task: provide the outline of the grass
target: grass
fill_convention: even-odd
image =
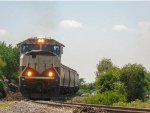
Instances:
[[[137,101],[128,102],[130,103],[124,102],[113,103],[112,106],[116,106],[129,107],[142,108],[149,108],[150,110],[150,101],[143,102],[140,100],[135,100]],[[86,97],[77,96],[73,98],[72,97],[72,102],[77,103],[87,103],[87,100],[88,96]],[[92,103],[95,104],[97,103]]]
[[[77,96],[73,98],[70,100],[74,103],[88,103],[86,101],[87,97],[86,97]]]
[[[112,104],[114,105],[112,106],[117,106],[130,107],[143,108],[150,108],[150,102],[142,102],[141,100],[138,100],[134,101],[127,103],[120,102]]]
[[[2,102],[1,100],[0,105],[0,109],[4,109],[10,107],[12,105],[13,105],[14,102]]]

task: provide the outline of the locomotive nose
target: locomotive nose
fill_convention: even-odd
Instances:
[[[44,88],[45,88],[44,83],[40,82],[38,82],[34,85],[36,86],[35,89],[37,91],[42,92]]]
[[[45,85],[41,82],[37,83],[35,86],[37,87],[35,87],[37,91],[41,91],[40,92],[43,90],[44,86]]]

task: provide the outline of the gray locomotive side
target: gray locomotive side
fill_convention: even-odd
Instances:
[[[78,73],[74,70],[64,65],[61,65],[61,70],[60,83],[60,87],[63,88],[63,93],[74,93],[78,91],[79,81],[79,77]]]

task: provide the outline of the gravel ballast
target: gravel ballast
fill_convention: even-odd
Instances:
[[[73,108],[59,107],[53,107],[45,105],[33,103],[29,101],[16,101],[15,103],[10,106],[6,108],[2,109],[0,109],[0,113],[73,113],[74,109]]]

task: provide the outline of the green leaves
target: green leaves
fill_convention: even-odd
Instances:
[[[127,92],[127,97],[128,101],[132,101],[138,99],[144,100],[145,94],[145,76],[146,72],[144,67],[142,65],[138,64],[129,64],[125,65],[122,69],[122,73],[120,77],[120,81],[125,84]]]
[[[5,63],[1,63],[1,59],[0,61],[1,64],[0,65],[2,64],[6,66],[2,69],[0,69],[3,73],[4,75],[7,79],[11,79],[15,77],[17,72],[19,71],[19,49],[18,47],[14,47],[11,45],[6,45],[6,43],[2,42],[0,42],[0,54],[1,58]]]
[[[87,99],[87,103],[94,104],[99,104],[108,105],[112,105],[113,103],[122,102],[126,102],[126,97],[123,95],[117,92],[111,91],[105,91],[105,92],[92,96],[88,97]]]
[[[79,89],[78,94],[81,95],[79,94],[91,93],[91,91],[95,89],[95,84],[93,83],[86,83],[84,79],[85,78],[80,78],[79,81]]]
[[[97,66],[97,70],[96,75],[99,76],[104,73],[112,70],[116,70],[119,69],[115,66],[113,64],[111,60],[112,59],[109,59],[103,58],[99,63]]]
[[[118,94],[123,94],[127,99],[128,101],[132,101],[137,99],[144,100],[145,98],[145,90],[150,88],[149,84],[150,82],[150,75],[146,70],[141,64],[128,64],[124,66],[124,67],[120,69],[113,64],[110,59],[102,59],[97,66],[97,71],[96,86],[97,92],[102,93],[103,93],[107,91],[112,91],[120,93]]]
[[[113,67],[113,65],[111,61],[111,59],[109,59],[103,58],[99,63],[97,66],[97,76],[98,76],[103,73],[109,70]]]

